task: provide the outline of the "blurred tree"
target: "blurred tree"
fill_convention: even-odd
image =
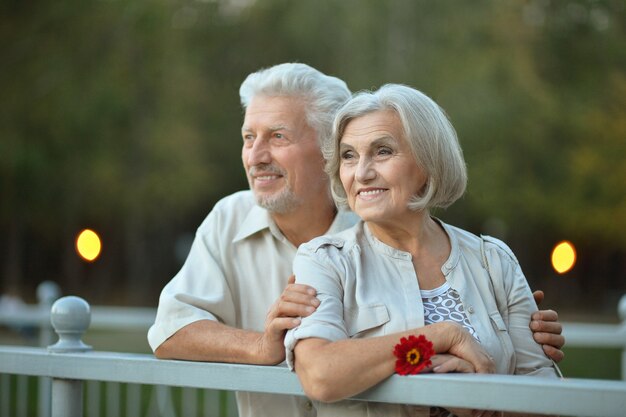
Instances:
[[[7,1],[0,5],[0,86],[3,92],[0,102],[0,259],[4,283],[19,283],[29,289],[45,278],[59,281],[67,292],[83,293],[96,303],[113,301],[155,304],[155,295],[180,266],[173,249],[184,234],[191,234],[218,198],[247,186],[241,167],[239,130],[242,116],[238,95],[239,85],[248,73],[280,62],[301,61],[346,80],[353,90],[376,88],[387,81],[413,85],[436,99],[450,116],[458,132],[468,164],[470,179],[467,196],[440,216],[469,230],[502,236],[518,254],[532,283],[556,294],[569,292],[572,305],[591,293],[597,305],[605,305],[626,288],[626,167],[626,98],[625,8],[623,2],[608,0],[551,2],[543,0],[504,2],[482,0],[469,3],[398,0],[261,0],[64,1],[60,3]],[[552,243],[567,237],[579,246],[581,259],[568,280],[554,280],[548,262]],[[103,233],[103,256],[93,265],[83,265],[73,251],[74,234],[88,225]],[[558,306],[566,300],[548,300]]]

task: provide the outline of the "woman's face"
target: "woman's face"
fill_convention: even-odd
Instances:
[[[350,120],[346,126],[339,145],[340,165],[340,178],[346,192],[349,206],[355,212],[365,221],[377,223],[402,219],[402,216],[411,212],[407,206],[411,197],[419,193],[424,186],[427,178],[425,173],[417,164],[405,137],[400,119],[394,111],[387,110],[372,113]]]

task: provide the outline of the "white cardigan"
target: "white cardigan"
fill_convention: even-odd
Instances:
[[[294,263],[296,281],[316,288],[321,304],[312,315],[303,319],[300,326],[288,332],[285,341],[288,365],[293,368],[293,350],[298,340],[313,337],[335,341],[348,338],[363,338],[381,336],[424,326],[424,312],[419,287],[410,254],[391,247],[375,238],[362,221],[351,228],[339,234],[317,238],[299,248]],[[530,315],[537,309],[529,287],[516,258],[504,243],[494,238],[482,238],[437,220],[450,238],[451,252],[441,271],[449,285],[459,293],[469,319],[482,345],[495,360],[497,374],[525,374],[557,377],[551,361],[534,341],[529,327]],[[332,404],[318,404],[318,417],[326,415],[406,415],[419,415],[419,409],[386,404],[343,402]],[[490,274],[483,264],[488,262]]]

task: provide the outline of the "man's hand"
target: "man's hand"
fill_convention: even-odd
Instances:
[[[301,317],[306,317],[313,313],[320,303],[316,296],[316,290],[309,286],[301,284],[295,284],[295,275],[289,277],[287,286],[281,295],[270,308],[266,317],[264,333],[259,340],[259,349],[261,356],[267,358],[267,364],[277,364],[281,362],[285,359],[285,350],[283,342],[286,331],[294,328],[299,325],[301,321]]]
[[[539,310],[531,315],[530,329],[533,333],[533,337],[536,342],[541,345],[546,355],[554,361],[558,363],[564,358],[564,354],[561,349],[565,343],[565,339],[562,335],[562,327],[558,320],[558,313],[553,310]],[[532,294],[538,307],[545,297],[543,291],[536,291]]]

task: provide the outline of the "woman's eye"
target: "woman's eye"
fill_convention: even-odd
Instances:
[[[391,149],[387,147],[382,147],[378,149],[378,154],[381,155],[390,155],[393,153]]]
[[[348,160],[353,158],[354,156],[352,152],[350,151],[346,151],[341,154],[341,159],[344,160]]]

